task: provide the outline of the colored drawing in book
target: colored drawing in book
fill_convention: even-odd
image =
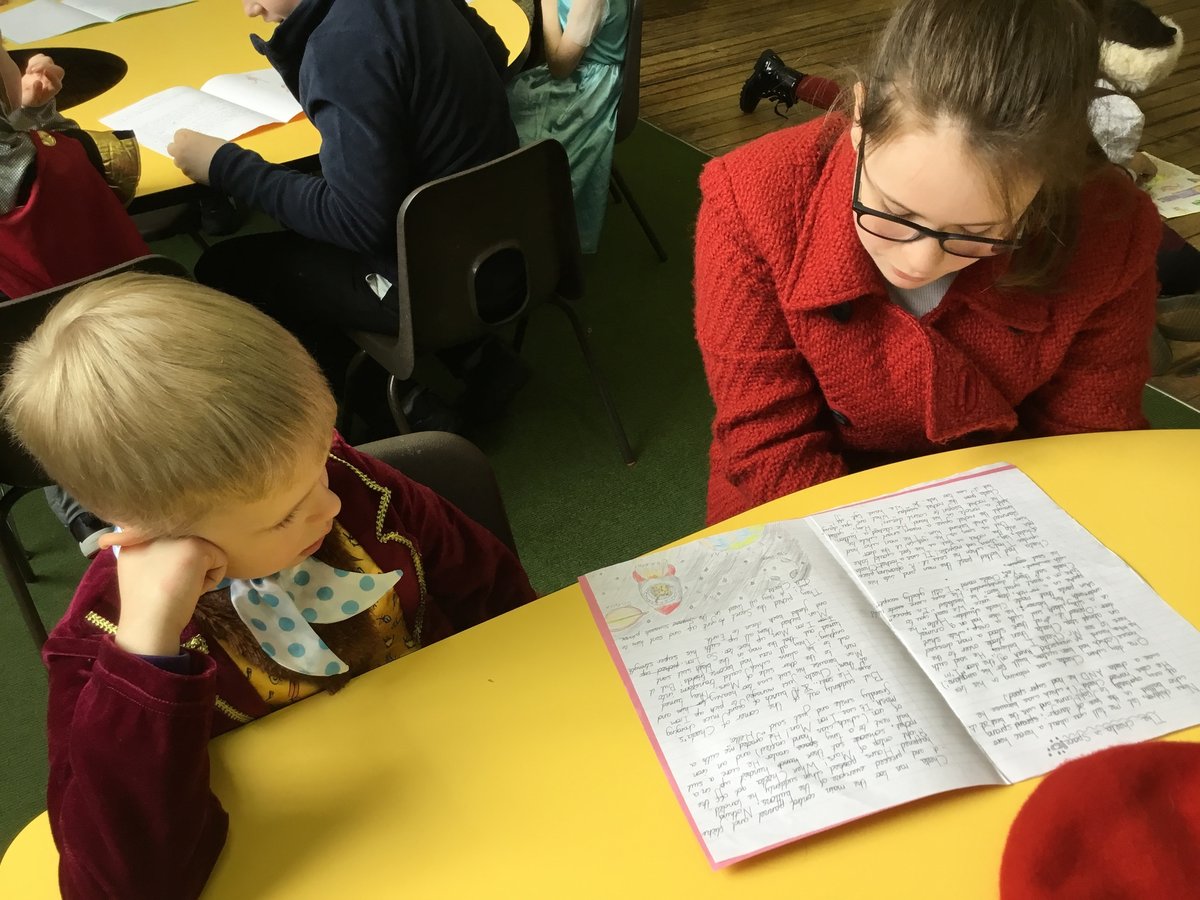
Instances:
[[[669,549],[593,576],[592,585],[604,585],[600,607],[609,631],[625,641],[647,630],[679,627],[691,620],[705,620],[735,604],[781,590],[785,584],[799,585],[807,580],[810,570],[809,558],[790,526],[775,523],[765,526],[754,526],[704,538],[684,547]]]
[[[683,599],[683,589],[674,566],[668,563],[651,563],[638,564],[633,570],[632,577],[638,585],[641,596],[652,609],[663,615],[669,615],[679,608]]]

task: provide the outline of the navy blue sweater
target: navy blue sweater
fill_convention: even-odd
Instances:
[[[320,175],[305,174],[265,162],[258,154],[228,143],[218,150],[211,163],[211,186],[263,211],[298,234],[364,254],[373,270],[396,279],[395,226],[398,210],[409,192],[423,183],[488,161],[517,148],[517,138],[509,114],[502,78],[506,52],[495,32],[461,0],[303,0],[267,41],[251,38],[281,75],[321,135]]]

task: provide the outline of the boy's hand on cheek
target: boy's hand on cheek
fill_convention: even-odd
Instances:
[[[145,539],[132,530],[104,536],[104,546],[121,545],[117,566],[121,605],[116,642],[124,650],[139,655],[174,655],[180,652],[180,634],[191,618],[201,594],[216,588],[223,578],[227,563],[224,552],[211,543],[197,537]]]
[[[167,151],[173,159],[176,166],[195,182],[203,184],[209,184],[209,171],[212,159],[218,149],[228,142],[222,139],[187,129],[180,129],[175,132],[174,140],[167,146]]]

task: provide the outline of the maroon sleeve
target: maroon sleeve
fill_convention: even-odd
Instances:
[[[227,828],[227,815],[210,789],[208,748],[215,697],[215,663],[211,658],[194,652],[194,675],[173,674],[118,648],[111,637],[78,637],[66,629],[57,629],[42,651],[50,674],[48,728],[50,767],[48,798],[50,824],[60,855],[60,885],[64,898],[191,898],[199,895],[223,845]]]
[[[354,451],[339,439],[335,440],[334,453],[356,466],[393,493],[386,525],[411,538],[419,555],[429,601],[440,612],[441,624],[428,620],[422,642],[426,644],[522,605],[537,597],[516,555],[489,531],[432,490],[417,483],[382,462]]]

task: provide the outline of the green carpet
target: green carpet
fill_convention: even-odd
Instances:
[[[581,308],[639,461],[632,469],[621,463],[602,408],[566,319],[554,308],[543,309],[531,322],[524,352],[534,374],[504,420],[474,438],[494,462],[524,563],[540,594],[560,588],[584,572],[652,549],[702,526],[711,406],[694,341],[691,314],[691,238],[699,198],[695,180],[705,157],[699,152],[642,123],[632,138],[617,148],[617,163],[671,257],[665,264],[657,260],[626,205],[610,205],[600,253],[586,263],[586,295]],[[7,716],[0,743],[0,848],[44,806],[46,678],[6,588],[0,607],[0,689]],[[47,624],[60,617],[85,564],[38,494],[20,501],[14,516],[40,579],[31,587]],[[1148,396],[1147,410],[1158,427],[1200,427],[1200,416],[1160,396]],[[191,264],[197,253],[189,241],[177,238],[154,248]]]

